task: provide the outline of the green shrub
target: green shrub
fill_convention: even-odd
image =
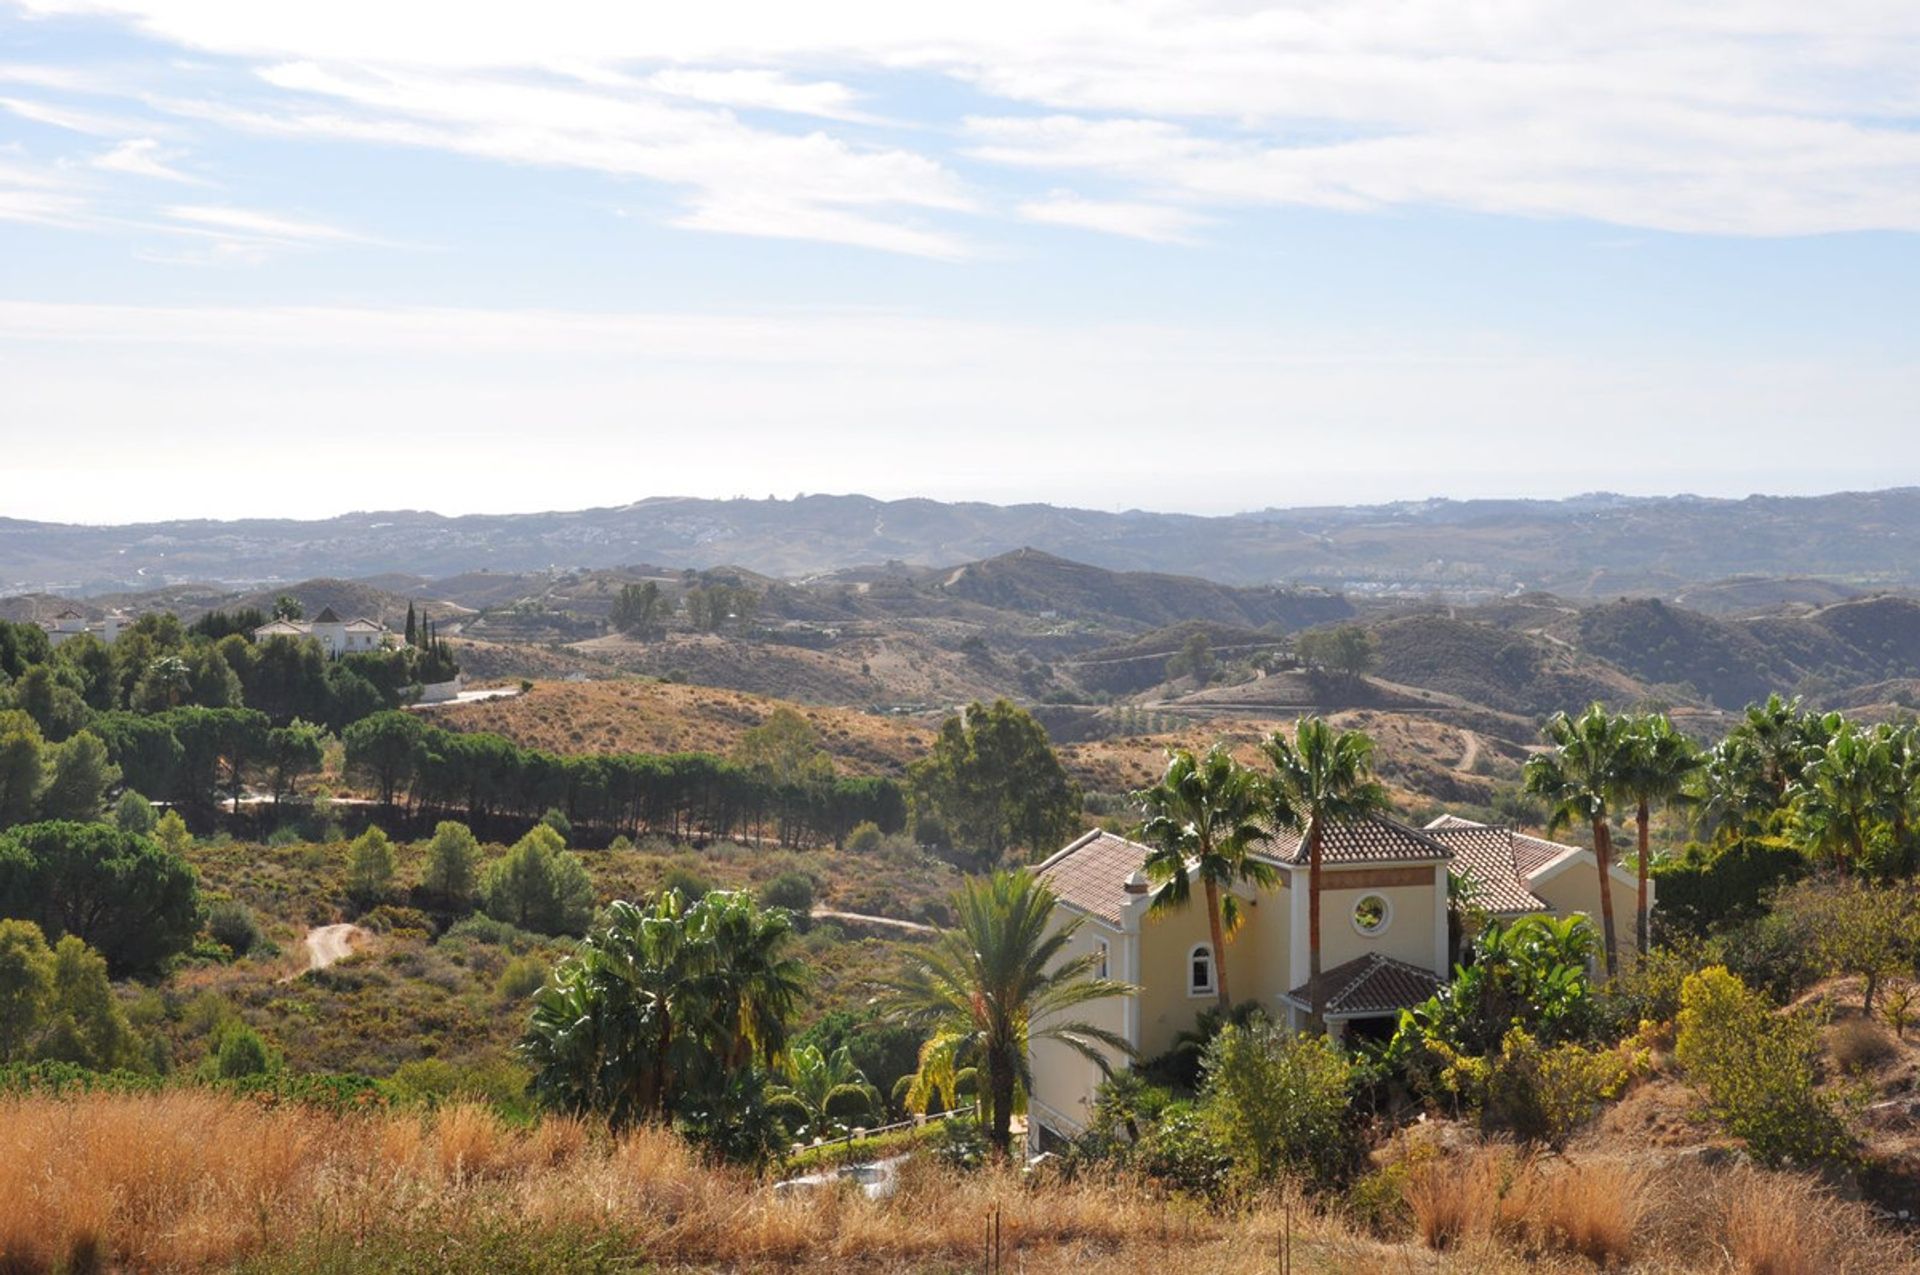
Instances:
[[[467,826],[455,821],[441,821],[426,848],[426,864],[422,883],[425,890],[447,908],[464,910],[469,903],[476,885],[476,869],[479,853],[477,840]]]
[[[1675,1046],[1675,1057],[1706,1094],[1713,1114],[1763,1162],[1773,1167],[1788,1162],[1809,1163],[1845,1159],[1852,1144],[1832,1103],[1817,1090],[1817,1064],[1820,1051],[1819,1025],[1804,1013],[1776,1014],[1766,1000],[1720,966],[1690,976],[1684,985]]]
[[[593,884],[579,858],[566,850],[563,838],[545,824],[537,825],[486,871],[481,890],[487,914],[521,928],[547,934],[578,934],[584,932],[592,919],[594,902]]]
[[[265,1075],[275,1069],[273,1057],[263,1041],[251,1028],[235,1023],[222,1032],[212,1058],[214,1077],[223,1080],[233,1080]]]
[[[1744,838],[1718,850],[1691,843],[1680,858],[1652,868],[1660,903],[1656,914],[1664,929],[1703,936],[1716,925],[1753,919],[1763,911],[1766,898],[1780,886],[1802,878],[1810,869],[1807,859],[1796,846],[1775,838]]]
[[[1250,1182],[1268,1181],[1283,1171],[1301,1173],[1320,1183],[1344,1178],[1359,1161],[1362,1145],[1349,1125],[1354,1069],[1338,1047],[1325,1037],[1298,1034],[1270,1021],[1255,1021],[1245,1026],[1227,1025],[1214,1039],[1205,1056],[1201,1107],[1220,1144],[1232,1156],[1237,1172]]]
[[[615,852],[623,852],[632,850],[634,844],[631,838],[625,834],[617,834],[609,843],[607,849],[610,853]]]
[[[369,906],[382,900],[391,888],[395,867],[392,845],[386,833],[377,826],[369,826],[349,847],[347,890],[350,897],[363,906]]]
[[[505,966],[495,982],[494,992],[502,1002],[515,1002],[527,999],[544,985],[548,972],[548,964],[533,955],[515,957]]]
[[[1172,1104],[1136,1146],[1132,1161],[1141,1172],[1172,1188],[1210,1199],[1218,1199],[1226,1193],[1234,1164],[1233,1151],[1220,1139],[1218,1123],[1201,1112],[1193,1103],[1184,1102]]]
[[[763,885],[759,892],[759,902],[763,908],[784,908],[792,914],[796,929],[804,933],[810,926],[814,899],[814,884],[811,878],[801,872],[784,873]]]
[[[450,940],[462,940],[506,948],[514,953],[523,952],[543,941],[543,937],[487,915],[479,914],[461,920],[450,927],[443,937],[443,943]]]
[[[251,910],[244,904],[232,899],[223,899],[210,904],[206,916],[206,928],[215,941],[223,945],[237,956],[246,956],[263,942],[263,934]]]
[[[845,848],[854,853],[866,854],[880,849],[884,842],[884,834],[876,822],[868,820],[858,824],[846,835]]]

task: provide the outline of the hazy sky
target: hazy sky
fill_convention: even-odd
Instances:
[[[0,0],[0,515],[98,521],[426,506],[448,512],[580,507],[650,496],[854,492],[1200,510],[1438,495],[1809,491],[1920,482],[1920,4],[1850,0],[1236,3],[442,3],[422,0]]]

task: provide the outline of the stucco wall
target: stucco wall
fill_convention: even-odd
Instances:
[[[1428,970],[1433,968],[1436,950],[1435,886],[1430,882],[1422,885],[1354,886],[1355,874],[1322,870],[1322,969],[1329,969],[1371,952],[1395,958]],[[1375,935],[1362,934],[1351,920],[1357,903],[1371,894],[1386,899],[1390,911],[1387,925]],[[1305,889],[1307,875],[1303,870],[1296,877],[1299,888]],[[1430,876],[1432,869],[1419,869]]]
[[[1058,1041],[1039,1040],[1031,1045],[1032,1095],[1035,1104],[1052,1109],[1082,1127],[1089,1121],[1089,1102],[1103,1077],[1098,1065]],[[1088,919],[1082,922],[1070,938],[1061,956],[1063,961],[1094,952],[1096,940],[1105,939],[1109,948],[1109,977],[1125,979],[1122,935]],[[1074,1011],[1074,1018],[1124,1036],[1128,997],[1114,997],[1087,1003]],[[1127,1065],[1123,1055],[1111,1053],[1108,1060],[1116,1072]],[[1055,928],[1072,914],[1063,908],[1055,908]],[[1048,1123],[1042,1110],[1042,1123]],[[1073,1130],[1055,1130],[1067,1134]]]

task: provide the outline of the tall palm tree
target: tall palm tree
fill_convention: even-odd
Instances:
[[[1017,870],[969,880],[953,899],[957,924],[909,956],[906,972],[891,985],[891,1012],[897,1019],[930,1031],[906,1102],[922,1112],[937,1093],[953,1096],[961,1071],[970,1066],[983,1076],[989,1143],[1003,1155],[1011,1146],[1011,1118],[1032,1083],[1027,1053],[1034,1041],[1057,1040],[1109,1072],[1107,1049],[1129,1057],[1133,1050],[1120,1035],[1068,1016],[1070,1011],[1094,1001],[1134,992],[1131,985],[1094,975],[1096,957],[1091,953],[1060,959],[1080,923],[1076,916],[1054,927],[1055,895],[1027,871]]]
[[[1772,786],[1765,759],[1752,739],[1736,731],[1715,744],[1707,754],[1693,786],[1697,830],[1716,842],[1721,843],[1765,834],[1778,807],[1779,797]]]
[[[1807,742],[1809,715],[1803,711],[1798,697],[1788,701],[1775,692],[1762,705],[1748,705],[1742,721],[1734,728],[1733,735],[1746,739],[1752,744],[1777,806],[1783,804],[1788,788],[1798,779]]]
[[[1630,723],[1627,753],[1620,779],[1620,794],[1635,806],[1637,841],[1636,952],[1645,953],[1650,945],[1648,891],[1650,856],[1650,813],[1655,802],[1670,807],[1688,800],[1688,783],[1705,763],[1692,741],[1676,730],[1664,713],[1645,715]]]
[[[1318,716],[1297,720],[1292,742],[1277,730],[1262,746],[1274,772],[1268,781],[1269,817],[1276,828],[1292,829],[1300,834],[1308,853],[1310,1030],[1324,1031],[1325,990],[1322,985],[1322,941],[1321,906],[1323,841],[1326,828],[1359,821],[1386,808],[1386,790],[1372,778],[1373,741],[1361,731],[1337,731]]]
[[[1224,946],[1237,930],[1243,916],[1231,888],[1239,881],[1270,888],[1277,877],[1272,867],[1250,856],[1248,847],[1266,834],[1260,820],[1268,804],[1260,778],[1217,744],[1201,758],[1185,748],[1171,751],[1166,771],[1158,785],[1132,794],[1146,815],[1139,836],[1153,849],[1143,867],[1150,881],[1158,886],[1150,908],[1161,912],[1185,906],[1191,899],[1191,881],[1197,876],[1203,888],[1213,954],[1218,1002],[1223,1009],[1230,1005]]]
[[[1633,749],[1627,719],[1612,716],[1597,702],[1575,719],[1562,712],[1549,719],[1543,731],[1554,750],[1529,759],[1524,772],[1526,791],[1544,798],[1549,804],[1549,833],[1579,821],[1591,828],[1599,881],[1599,905],[1606,973],[1611,979],[1618,971],[1618,950],[1612,903],[1610,801],[1619,790]]]

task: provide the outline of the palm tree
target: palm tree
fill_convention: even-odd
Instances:
[[[1693,799],[1696,809],[1696,829],[1719,843],[1765,834],[1780,801],[1767,773],[1765,759],[1753,740],[1737,731],[1724,738],[1707,753],[1694,785]]]
[[[1863,733],[1850,723],[1842,723],[1826,743],[1810,749],[1799,780],[1788,790],[1796,821],[1811,845],[1843,867],[1865,862],[1869,832],[1876,824],[1892,821],[1903,794],[1898,792],[1900,773],[1887,740]]]
[[[1198,876],[1203,888],[1215,966],[1218,1003],[1223,1009],[1230,1005],[1224,946],[1237,930],[1243,916],[1231,888],[1240,881],[1270,888],[1277,877],[1272,867],[1250,856],[1247,848],[1267,832],[1258,821],[1268,803],[1258,776],[1237,762],[1225,748],[1217,744],[1200,759],[1186,749],[1171,751],[1165,775],[1156,786],[1132,794],[1147,815],[1138,835],[1153,848],[1143,867],[1150,881],[1159,886],[1150,908],[1160,912],[1185,906],[1191,899],[1191,881]]]
[[[1051,890],[1024,869],[969,880],[953,899],[958,924],[909,956],[907,972],[890,986],[893,1016],[929,1031],[906,1102],[922,1112],[937,1093],[953,1097],[961,1072],[970,1065],[983,1073],[989,1143],[1003,1155],[1011,1148],[1011,1118],[1030,1086],[1029,1047],[1039,1040],[1058,1040],[1109,1073],[1108,1050],[1130,1057],[1132,1050],[1121,1036],[1093,1024],[1068,1018],[1068,1012],[1091,1002],[1135,991],[1129,984],[1094,976],[1094,954],[1059,959],[1080,925],[1077,916],[1054,927],[1055,898]]]
[[[1599,880],[1599,905],[1606,973],[1611,978],[1618,972],[1618,952],[1612,904],[1610,801],[1620,789],[1632,748],[1627,719],[1611,715],[1597,702],[1575,719],[1562,712],[1549,719],[1543,731],[1554,751],[1530,758],[1524,772],[1526,791],[1548,800],[1550,834],[1578,821],[1591,828]]]
[[[1627,753],[1620,779],[1620,794],[1635,805],[1637,842],[1636,951],[1643,954],[1649,947],[1648,883],[1650,859],[1650,814],[1653,803],[1673,806],[1687,799],[1689,780],[1705,764],[1694,744],[1676,729],[1664,714],[1648,714],[1630,723]]]
[[[1752,744],[1777,806],[1783,802],[1788,789],[1799,777],[1809,729],[1809,716],[1803,711],[1798,697],[1786,702],[1775,692],[1761,705],[1748,705],[1742,721],[1732,732]]]
[[[800,995],[802,967],[783,951],[791,936],[791,918],[782,910],[759,911],[744,893],[715,891],[691,903],[671,888],[644,905],[619,900],[609,905],[604,921],[559,964],[537,998],[521,1051],[534,1070],[533,1088],[545,1101],[566,1111],[603,1113],[615,1126],[672,1118],[677,1100],[692,1086],[739,1069],[757,1055],[769,1061],[785,1044],[785,1019]]]
[[[789,1052],[784,1063],[785,1083],[776,1087],[771,1096],[805,1111],[806,1131],[813,1136],[823,1136],[842,1126],[846,1116],[869,1115],[879,1108],[879,1094],[852,1061],[847,1046],[843,1045],[828,1055],[815,1045],[800,1045]]]
[[[1262,746],[1275,771],[1268,781],[1269,816],[1275,827],[1298,831],[1308,853],[1310,1029],[1323,1031],[1325,990],[1322,985],[1321,891],[1323,838],[1326,828],[1356,822],[1386,808],[1386,790],[1371,778],[1373,742],[1365,733],[1337,731],[1317,716],[1297,720],[1291,743],[1277,730]]]

